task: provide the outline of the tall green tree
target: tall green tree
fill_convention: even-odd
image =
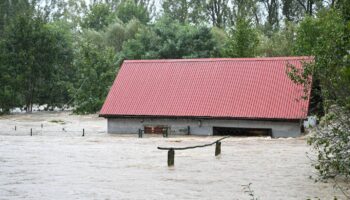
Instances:
[[[279,1],[277,0],[262,0],[260,1],[264,4],[266,12],[267,12],[267,18],[265,24],[264,31],[268,37],[271,37],[273,33],[277,31],[280,27],[279,10]]]
[[[90,8],[90,10],[86,14],[81,24],[82,28],[90,28],[98,31],[101,30],[107,26],[111,23],[113,19],[112,15],[112,11],[109,5],[104,3],[99,3],[97,4],[93,4]]]
[[[28,11],[20,14],[13,18],[8,26],[7,26],[1,41],[1,68],[6,71],[5,80],[13,79],[3,85],[1,90],[8,96],[10,91],[12,96],[19,101],[14,103],[17,105],[26,105],[27,111],[31,111],[33,103],[42,102],[40,97],[46,97],[50,94],[40,95],[46,93],[51,93],[50,86],[56,83],[54,78],[57,72],[65,71],[61,67],[69,62],[69,53],[70,49],[66,43],[65,37],[59,31],[46,23],[41,14],[31,10]]]
[[[116,11],[117,15],[118,18],[125,23],[127,23],[134,18],[138,19],[141,23],[145,24],[149,22],[150,20],[150,13],[148,12],[147,5],[144,1],[138,1],[140,2],[133,0],[125,0],[118,6]]]
[[[74,107],[74,112],[81,114],[94,113],[100,110],[107,95],[114,78],[117,71],[117,66],[115,62],[115,57],[114,52],[112,48],[97,44],[90,40],[84,36],[81,41],[79,41],[77,50],[75,53],[75,59],[74,66],[77,74],[76,81],[73,88],[70,89],[70,94],[74,101],[75,109]]]
[[[169,0],[164,0],[162,4],[164,15],[179,22],[183,24],[188,23],[199,24],[205,21],[207,18],[205,15],[205,10],[206,2],[203,0],[181,0],[177,1]]]
[[[255,25],[258,26],[260,25],[261,21],[261,11],[259,7],[259,1],[257,0],[233,0],[232,2],[233,6],[232,9],[233,21],[233,25],[237,19],[247,19],[253,21],[251,22],[255,21]]]
[[[7,25],[10,23],[11,19],[17,15],[18,14],[26,11],[27,10],[32,9],[32,7],[29,1],[25,0],[3,0],[1,1],[0,2],[0,37],[1,37],[3,33],[6,26]]]
[[[284,27],[282,28],[278,31],[273,33],[271,37],[267,37],[266,35],[260,34],[259,40],[260,42],[258,48],[258,55],[266,57],[285,56],[293,56],[295,52],[294,52],[297,28],[296,24],[295,23],[286,21]]]
[[[257,53],[257,49],[259,42],[258,32],[256,28],[253,27],[251,22],[247,19],[241,18],[236,21],[236,25],[235,26],[232,30],[230,36],[230,38],[225,48],[224,52],[224,56],[229,57],[255,57]]]
[[[328,179],[341,177],[350,183],[350,154],[349,150],[350,126],[350,57],[349,55],[350,41],[349,33],[350,21],[345,17],[346,13],[343,9],[338,10],[331,9],[329,10],[323,10],[317,13],[316,17],[307,17],[300,25],[298,32],[296,45],[296,53],[304,55],[310,55],[314,56],[315,62],[312,64],[304,64],[303,69],[298,69],[290,65],[290,76],[297,84],[303,84],[306,89],[310,89],[310,83],[309,76],[313,74],[313,79],[319,81],[321,95],[324,103],[325,115],[322,119],[318,128],[310,138],[309,143],[313,145],[318,154],[315,166],[319,172],[321,179]]]
[[[229,1],[227,0],[208,0],[206,6],[206,12],[209,17],[210,21],[212,24],[212,25],[220,28],[224,28],[231,25],[232,23],[232,15],[231,10],[229,6]]]
[[[103,39],[107,46],[114,48],[116,53],[120,52],[122,49],[124,42],[125,42],[130,39],[133,39],[141,27],[143,27],[141,23],[137,19],[133,19],[126,23],[126,24],[120,21],[114,23],[107,27],[105,33],[104,31]]]
[[[135,39],[131,39],[124,44],[122,53],[125,58],[132,59],[164,58],[166,58],[211,57],[216,54],[215,42],[209,28],[202,26],[198,27],[187,24],[183,25],[176,21],[173,21],[169,19],[162,19],[162,21],[157,22],[154,27],[141,29],[136,35]],[[176,32],[172,30],[177,30]]]
[[[296,22],[300,21],[305,14],[305,12],[302,5],[297,1],[293,0],[282,0],[282,13],[286,21],[291,22]]]

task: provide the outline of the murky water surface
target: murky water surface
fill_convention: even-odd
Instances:
[[[314,173],[306,154],[310,150],[303,139],[238,138],[230,138],[222,142],[222,154],[218,157],[214,156],[214,146],[205,148],[175,152],[175,167],[167,168],[167,152],[158,150],[156,146],[184,146],[208,143],[213,141],[219,137],[184,137],[162,138],[158,136],[150,136],[140,139],[133,135],[118,136],[101,133],[105,128],[105,120],[90,118],[78,119],[87,130],[86,137],[81,137],[79,132],[75,133],[54,133],[47,130],[60,130],[63,125],[67,129],[77,127],[82,128],[71,115],[63,118],[71,122],[64,125],[49,124],[50,116],[43,119],[35,122],[23,119],[0,119],[0,199],[141,199],[250,199],[249,195],[244,193],[242,185],[252,183],[251,188],[258,199],[304,199],[318,197],[322,199],[331,199],[336,196],[343,200],[340,191],[334,190],[332,183],[316,183],[308,177]],[[33,123],[37,128],[40,123],[45,123],[43,130],[36,128],[33,137],[29,136],[28,129]],[[14,124],[23,128],[22,132],[10,130]]]

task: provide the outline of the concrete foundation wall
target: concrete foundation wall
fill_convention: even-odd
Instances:
[[[184,119],[148,118],[108,118],[108,133],[129,133],[138,133],[138,129],[144,129],[144,126],[166,126],[170,127],[170,134],[187,134],[188,126],[190,127],[190,135],[213,135],[213,127],[224,127],[247,128],[257,128],[272,129],[272,137],[295,137],[300,136],[300,124],[296,122],[263,121],[243,120],[229,120],[207,119]]]

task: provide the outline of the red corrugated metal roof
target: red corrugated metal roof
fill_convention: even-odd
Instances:
[[[300,100],[303,93],[303,87],[292,82],[286,75],[286,67],[288,63],[301,67],[301,61],[309,62],[313,59],[307,57],[278,57],[274,58],[242,58],[234,59],[230,58],[158,60],[125,60],[100,112],[101,116],[154,116],[209,117],[274,119],[300,119],[306,117],[308,109],[308,100]]]

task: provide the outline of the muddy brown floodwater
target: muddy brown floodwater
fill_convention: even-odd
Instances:
[[[175,152],[175,167],[167,168],[167,152],[158,150],[156,146],[183,146],[204,144],[215,140],[219,137],[193,137],[179,136],[168,138],[164,138],[157,136],[150,136],[140,139],[133,135],[124,135],[120,136],[105,134],[106,120],[95,117],[97,115],[79,116],[71,115],[65,111],[58,113],[44,113],[13,115],[2,117],[0,121],[0,199],[137,199],[216,199],[220,200],[251,199],[241,186],[252,183],[251,188],[258,200],[289,199],[313,199],[317,197],[328,200],[336,196],[340,199],[345,199],[339,190],[333,188],[333,183],[316,183],[308,177],[315,176],[310,160],[307,155],[314,158],[304,138],[291,139],[250,138],[246,137],[225,139],[222,143],[222,154],[218,157],[214,156],[214,146],[203,148]],[[87,136],[81,138],[81,132],[84,127]],[[31,127],[33,131],[33,136],[28,135]]]

